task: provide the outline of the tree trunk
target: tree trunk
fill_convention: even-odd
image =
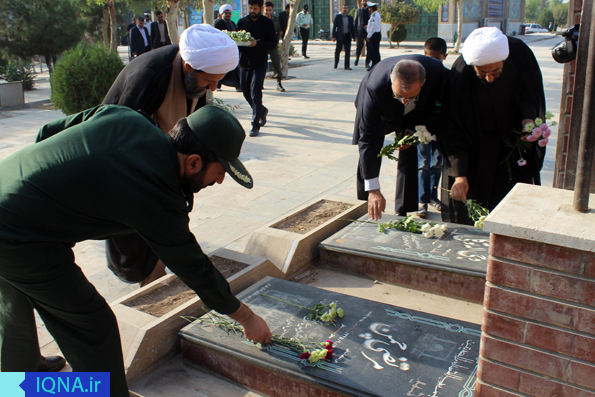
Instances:
[[[388,39],[389,43],[389,48],[393,48],[392,41],[391,42],[392,36],[392,35],[396,27],[395,27],[391,25],[391,27],[389,31],[389,35]],[[399,43],[397,43],[397,48],[399,45]]]
[[[102,39],[103,43],[106,47],[109,47],[110,42],[109,37],[109,21],[110,17],[109,12],[105,7],[102,12],[103,16],[101,24]]]
[[[288,74],[289,64],[288,66],[289,51],[293,34],[294,29],[296,24],[296,18],[301,0],[295,0],[295,2],[291,3],[290,12],[288,23],[287,30],[284,37],[282,42],[281,57],[281,67],[283,78],[287,78]]]
[[[455,44],[454,52],[459,53],[460,46],[462,41],[463,23],[463,14],[462,1],[460,0],[456,2],[457,6],[457,17],[458,21],[457,26],[457,40]]]
[[[214,4],[212,0],[202,0],[203,8],[203,23],[207,23],[211,25],[215,24],[214,23]]]
[[[177,23],[179,11],[179,0],[167,0],[166,2],[168,9],[166,16],[166,21],[168,28],[169,34],[172,44],[178,44],[179,42],[178,26]]]
[[[52,59],[52,56],[50,55],[44,55],[44,56],[46,60],[46,65],[47,65],[49,69],[49,73],[52,74],[54,70]],[[49,59],[49,63],[48,61]]]
[[[118,42],[117,37],[117,28],[116,11],[115,7],[114,0],[107,0],[107,8],[109,13],[110,19],[110,28],[111,32],[110,39],[110,50],[117,51]]]

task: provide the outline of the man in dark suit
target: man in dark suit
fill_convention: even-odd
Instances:
[[[150,35],[148,29],[144,25],[145,21],[144,17],[138,17],[138,25],[131,29],[131,45],[130,43],[131,54],[133,58],[141,55],[152,50],[151,45]]]
[[[416,125],[424,125],[432,132],[431,117],[442,92],[442,85],[446,78],[446,70],[440,61],[421,55],[403,55],[390,58],[380,62],[362,80],[356,99],[356,117],[352,144],[358,144],[360,157],[358,167],[357,186],[358,200],[368,200],[368,215],[374,220],[380,219],[385,209],[386,201],[380,190],[379,178],[381,161],[378,155],[384,144],[385,134],[414,129]],[[417,211],[417,151],[404,147],[399,151],[398,174],[406,177],[397,182],[396,214],[403,215],[408,211]]]
[[[332,37],[333,42],[336,42],[334,69],[336,69],[338,65],[341,51],[344,47],[345,55],[345,70],[352,70],[350,67],[350,55],[351,41],[356,39],[353,18],[348,14],[349,10],[349,6],[344,3],[342,13],[335,16],[333,24]]]
[[[354,21],[355,29],[357,36],[356,56],[355,65],[356,67],[358,64],[360,55],[365,47],[367,33],[366,28],[370,15],[367,6],[367,1],[361,1],[362,6],[355,11],[355,17]],[[369,58],[370,57],[366,56],[366,68],[368,68],[369,62]]]
[[[238,30],[237,25],[231,19],[233,9],[231,4],[225,4],[220,6],[219,11],[219,18],[216,19],[213,26],[217,29],[223,31],[234,32]],[[240,71],[239,66],[233,70],[229,71],[224,78],[219,81],[217,85],[217,90],[221,90],[222,85],[230,86],[235,88],[237,92],[242,92],[240,81]]]
[[[281,35],[281,40],[283,40],[284,39],[288,24],[289,17],[290,5],[288,2],[285,6],[285,10],[279,13],[278,18],[280,27]]]
[[[159,48],[171,44],[171,40],[169,34],[167,25],[164,20],[164,16],[162,11],[156,11],[155,16],[156,14],[157,21],[153,23],[153,28],[151,32],[151,43],[153,49]]]

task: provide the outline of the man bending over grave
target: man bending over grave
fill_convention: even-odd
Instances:
[[[357,178],[357,191],[358,199],[368,201],[368,215],[374,220],[380,219],[385,209],[386,201],[380,190],[379,179],[381,160],[378,156],[384,144],[385,135],[394,132],[398,133],[408,129],[413,131],[416,125],[424,125],[428,123],[440,98],[447,71],[439,60],[420,55],[403,55],[386,59],[377,64],[364,78],[360,84],[355,103],[357,110],[352,144],[359,146],[359,160]],[[395,210],[398,215],[405,215],[407,211],[416,211],[418,207],[417,170],[417,152],[403,145],[399,154]],[[431,125],[425,125],[431,133]]]
[[[203,252],[189,228],[189,214],[193,204],[193,194],[222,181],[227,173],[243,187],[252,188],[253,180],[238,158],[246,134],[240,124],[230,113],[216,107],[207,106],[180,120],[167,136],[145,115],[127,107],[103,105],[47,124],[39,131],[42,141],[23,149],[0,162],[0,338],[0,365],[2,371],[19,372],[35,371],[41,359],[33,309],[38,312],[75,372],[110,372],[111,397],[129,397],[117,322],[112,310],[74,261],[73,246],[78,242],[90,239],[102,239],[134,232],[138,234],[175,274],[201,297],[205,305],[238,321],[244,326],[246,339],[265,344],[270,342],[271,333],[265,321],[255,314],[232,294],[228,283]]]

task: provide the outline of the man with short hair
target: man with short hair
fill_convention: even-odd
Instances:
[[[0,319],[0,365],[3,372],[34,372],[40,357],[34,314],[35,308],[75,372],[110,372],[110,397],[129,397],[117,320],[109,305],[75,263],[72,248],[78,242],[135,232],[139,234],[179,278],[199,295],[205,305],[238,321],[243,325],[246,338],[264,344],[269,343],[271,334],[265,322],[232,294],[227,281],[202,251],[190,229],[188,215],[192,208],[194,193],[222,181],[227,173],[244,187],[252,188],[252,178],[240,161],[239,156],[245,134],[239,122],[230,113],[213,106],[205,107],[178,122],[168,135],[164,135],[149,117],[129,108],[118,106],[100,106],[47,124],[39,132],[40,142],[25,148],[0,162]]]
[[[249,15],[238,21],[238,29],[250,32],[254,39],[250,46],[245,46],[239,47],[241,52],[240,65],[241,84],[244,97],[252,108],[252,128],[249,135],[254,138],[259,135],[260,127],[265,125],[267,120],[268,110],[262,103],[262,90],[266,73],[268,58],[268,51],[273,49],[278,43],[278,41],[273,21],[262,15],[264,0],[248,0]]]
[[[307,47],[309,39],[310,33],[310,29],[313,24],[313,20],[311,15],[308,11],[310,7],[306,4],[305,4],[302,11],[297,14],[296,21],[297,26],[299,26],[300,30],[300,35],[302,39],[302,56],[307,59],[311,58],[307,54]]]
[[[366,29],[370,15],[367,6],[367,0],[361,0],[361,7],[356,10],[355,13],[354,23],[357,36],[356,57],[354,64],[357,67],[359,60],[360,56],[364,50],[366,41],[367,31]],[[366,62],[365,67],[369,69],[369,54],[366,50]]]
[[[377,156],[384,145],[385,135],[394,132],[398,133],[415,129],[416,125],[427,124],[428,131],[432,132],[431,117],[442,92],[442,85],[446,75],[446,70],[440,61],[420,55],[403,55],[382,60],[362,80],[356,98],[356,116],[352,144],[359,146],[359,160],[357,178],[357,191],[358,199],[368,201],[368,214],[372,220],[379,220],[386,207],[386,200],[381,192],[379,179],[381,163],[381,158]],[[405,215],[407,211],[415,211],[417,207],[417,152],[403,147],[399,152],[398,172],[406,177],[397,181],[395,210],[398,215]]]
[[[162,11],[156,11],[155,13],[157,20],[153,25],[153,28],[151,32],[151,39],[153,50],[171,44],[171,40],[169,34],[167,24],[164,19],[164,15]]]
[[[179,45],[164,46],[130,63],[121,71],[104,99],[102,104],[118,104],[146,113],[154,119],[163,133],[168,133],[178,120],[191,114],[206,104],[206,94],[208,90],[214,91],[218,82],[228,72],[236,68],[239,56],[237,46],[228,35],[207,24],[194,24],[181,34]],[[109,266],[119,278],[126,282],[138,282],[145,285],[165,274],[165,266],[142,238],[134,233],[108,240],[106,245]]]
[[[382,37],[381,30],[381,23],[382,23],[380,15],[377,11],[378,7],[377,3],[368,2],[368,8],[371,14],[368,23],[367,28],[367,35],[366,39],[368,44],[367,49],[371,63],[371,68],[372,67],[381,61],[380,50],[380,42]],[[371,69],[368,66],[367,70]]]
[[[131,38],[131,43],[130,48],[132,57],[134,58],[143,54],[147,52],[151,51],[151,43],[149,30],[145,26],[145,19],[142,17],[138,17],[138,22],[137,26],[132,28],[130,32]]]
[[[461,56],[454,63],[451,70],[448,89],[444,102],[447,119],[443,135],[443,143],[448,156],[443,176],[443,188],[451,190],[451,198],[442,200],[447,207],[442,213],[443,219],[451,222],[471,224],[465,205],[466,199],[473,199],[489,210],[493,210],[516,183],[540,184],[540,173],[546,149],[534,142],[526,152],[512,151],[506,142],[515,139],[514,129],[519,131],[538,117],[545,118],[545,99],[543,81],[539,65],[531,49],[521,40],[506,36],[496,27],[476,28],[466,39]]]
[[[225,4],[219,7],[219,18],[214,23],[214,27],[220,30],[226,30],[230,32],[237,31],[237,26],[234,21],[231,20],[232,12],[232,6],[229,4]],[[217,85],[217,90],[221,90],[222,85],[230,86],[235,88],[237,92],[241,92],[240,73],[239,66],[228,72],[223,79],[221,79]]]
[[[144,13],[145,23],[145,27],[149,30],[149,34],[151,37],[152,33],[153,23],[151,19],[151,14],[149,13]]]
[[[290,7],[290,3],[286,3],[284,11],[280,11],[278,18],[279,18],[279,22],[281,33],[281,40],[283,40],[285,36],[287,30],[289,18]]]
[[[351,40],[355,41],[355,31],[353,19],[348,13],[349,11],[349,6],[344,3],[342,13],[335,16],[333,24],[332,37],[332,41],[336,43],[334,68],[336,69],[338,65],[341,52],[343,48],[345,52],[345,65],[344,63],[345,70],[352,70],[350,67],[350,56]]]
[[[277,80],[277,91],[282,92],[286,92],[282,85],[281,81],[283,77],[283,73],[281,69],[280,58],[278,47],[278,40],[281,34],[279,20],[273,13],[274,3],[268,0],[265,4],[265,16],[273,21],[273,22],[277,36],[277,45],[272,49],[268,51],[271,61],[275,75],[274,76]]]

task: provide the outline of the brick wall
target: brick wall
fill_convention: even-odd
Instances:
[[[548,397],[595,397],[595,253],[499,235],[492,233],[491,238],[484,306],[483,332],[475,397],[500,397],[523,396]]]

